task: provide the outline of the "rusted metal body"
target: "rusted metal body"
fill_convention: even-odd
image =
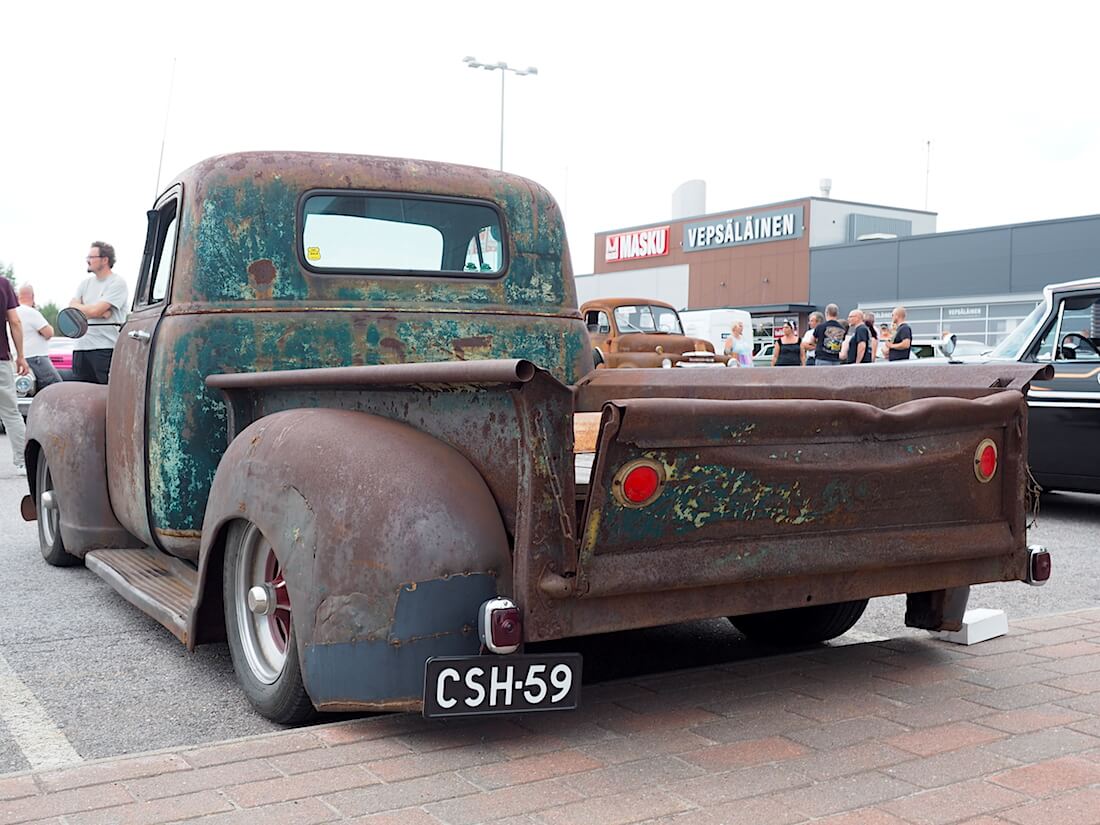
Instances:
[[[179,216],[162,299],[153,287],[159,244],[154,225],[135,305],[116,347],[110,388],[71,384],[46,388],[32,409],[27,435],[33,517],[36,461],[48,460],[59,497],[65,546],[190,646],[224,637],[225,544],[237,520],[253,523],[277,556],[294,609],[295,638],[304,683],[316,707],[393,709],[417,706],[427,657],[477,653],[476,607],[489,596],[508,595],[521,607],[527,641],[902,593],[934,592],[1027,577],[1024,514],[1026,420],[1022,394],[1040,369],[1017,365],[764,370],[597,370],[575,297],[561,217],[550,195],[530,181],[482,170],[413,161],[331,155],[255,153],[211,159],[189,170],[158,200],[156,212]],[[303,262],[299,206],[314,189],[400,193],[492,203],[503,219],[508,266],[494,277],[398,272],[317,273]],[[639,460],[660,468],[663,486],[646,506],[626,506],[615,490],[623,468]],[[575,481],[574,417],[599,416],[595,463],[587,485]],[[1002,461],[992,482],[976,479],[972,459],[977,444],[995,443]],[[928,597],[912,610],[934,624],[948,599]]]
[[[644,305],[659,307],[675,314],[675,309],[672,305],[655,299],[611,297],[587,301],[581,308],[581,314],[587,319],[590,312],[604,313],[608,320],[606,331],[597,325],[588,324],[589,335],[593,347],[599,352],[606,368],[659,368],[666,359],[673,365],[680,363],[685,352],[714,352],[713,345],[708,341],[675,332],[627,332],[620,328],[615,312],[618,307]],[[725,365],[727,358],[719,353],[714,360]]]

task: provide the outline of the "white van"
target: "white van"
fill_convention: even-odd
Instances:
[[[710,341],[718,354],[723,354],[726,340],[730,337],[732,325],[737,321],[742,321],[745,335],[751,345],[753,341],[753,327],[750,313],[741,309],[721,308],[715,309],[681,311],[679,315],[686,335]]]

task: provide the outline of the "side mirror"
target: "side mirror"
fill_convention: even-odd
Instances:
[[[956,335],[952,333],[941,340],[938,346],[943,355],[950,359],[952,356],[956,348]]]
[[[69,307],[61,310],[58,314],[57,321],[57,329],[63,335],[70,338],[79,338],[85,335],[88,329],[88,321],[83,312],[73,307]]]

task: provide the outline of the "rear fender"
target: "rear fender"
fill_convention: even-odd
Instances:
[[[363,413],[330,409],[297,409],[271,414],[249,425],[232,441],[219,464],[206,509],[199,566],[200,583],[188,637],[199,642],[218,638],[224,532],[233,519],[247,519],[259,527],[286,571],[304,680],[314,704],[323,709],[392,709],[417,706],[422,690],[424,661],[431,656],[476,654],[480,649],[475,612],[482,601],[495,595],[512,595],[512,570],[509,543],[498,508],[482,477],[457,450],[406,424]]]
[[[127,548],[144,546],[116,518],[108,495],[106,451],[106,415],[108,386],[79,382],[63,382],[47,386],[36,395],[27,422],[27,442],[25,455],[32,502],[37,500],[37,467],[43,455],[48,460],[53,484],[60,501],[60,531],[67,552],[79,558],[97,548]]]

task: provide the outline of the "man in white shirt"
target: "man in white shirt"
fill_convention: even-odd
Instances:
[[[33,287],[28,283],[21,286],[18,291],[19,305],[17,309],[23,328],[24,355],[35,377],[38,390],[63,380],[48,357],[48,340],[53,337],[54,330],[35,305]]]
[[[81,310],[89,321],[88,331],[75,345],[73,356],[73,372],[75,380],[102,384],[107,384],[115,344],[122,324],[125,320],[128,301],[128,289],[124,280],[112,271],[116,259],[114,247],[109,244],[97,241],[92,244],[86,260],[88,272],[93,274],[82,282],[69,306]]]

